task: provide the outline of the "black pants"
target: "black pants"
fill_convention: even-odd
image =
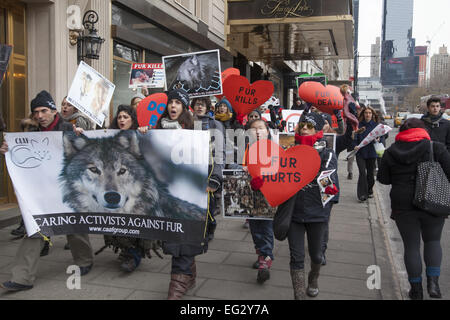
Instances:
[[[373,193],[373,188],[375,181],[374,174],[376,158],[370,159],[364,159],[357,154],[356,159],[359,172],[359,176],[357,186],[357,196],[359,200],[366,200],[369,195]]]
[[[426,273],[431,276],[436,274],[431,274],[435,271],[440,269],[442,258],[442,249],[440,241],[445,220],[443,217],[435,217],[423,211],[414,211],[400,214],[395,217],[395,221],[402,238],[404,246],[404,260],[408,275],[409,280],[413,282],[421,277],[422,273],[422,260],[420,252],[421,236],[424,243],[424,259],[426,267]]]
[[[192,275],[191,267],[192,265],[195,261],[195,256],[191,256],[181,255],[177,257],[173,256],[172,257],[172,263],[171,274],[181,274]]]
[[[305,242],[305,231],[307,235],[308,245],[308,251],[312,262],[316,264],[321,264],[323,256],[322,250],[323,240],[323,235],[327,222],[299,223],[292,221],[288,233],[288,240],[290,252],[290,268],[295,270],[304,269],[304,264],[305,252],[304,248]]]

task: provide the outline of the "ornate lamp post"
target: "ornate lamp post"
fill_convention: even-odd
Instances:
[[[98,21],[98,14],[93,10],[89,10],[84,14],[83,18],[83,22],[84,30],[78,38],[77,45],[77,52],[78,64],[80,61],[84,61],[85,58],[98,60],[101,47],[101,45],[106,40],[98,36],[97,31],[94,26]],[[87,32],[86,36],[84,34]]]

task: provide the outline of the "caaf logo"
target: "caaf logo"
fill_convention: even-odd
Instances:
[[[17,166],[21,168],[34,168],[38,167],[42,165],[43,161],[52,159],[50,153],[48,149],[49,142],[49,138],[43,138],[40,142],[26,137],[19,137],[15,139],[16,145],[12,148],[11,153],[11,161]]]

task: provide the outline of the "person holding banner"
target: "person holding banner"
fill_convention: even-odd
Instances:
[[[76,127],[81,128],[84,130],[94,130],[96,125],[80,112],[79,113],[78,109],[66,100],[67,96],[66,95],[61,103],[61,115],[64,120],[70,123],[75,125]]]
[[[97,254],[107,247],[112,247],[114,252],[120,251],[119,255],[119,259],[121,262],[120,267],[123,271],[131,273],[139,266],[143,257],[152,258],[150,251],[152,250],[158,254],[157,250],[159,247],[159,242],[154,240],[131,237],[117,236],[104,235],[105,246],[96,253]],[[119,105],[115,117],[111,122],[110,129],[131,130],[139,129],[138,126],[137,116],[135,111],[130,105]]]
[[[15,261],[12,270],[12,279],[1,284],[1,287],[9,291],[18,291],[32,289],[35,280],[41,251],[44,246],[44,239],[49,241],[47,237],[24,237],[16,254]],[[39,124],[39,131],[74,131],[79,132],[73,125],[65,121],[57,111],[53,98],[47,91],[43,90],[31,101],[31,110],[33,117]],[[70,245],[70,248],[75,264],[79,266],[81,275],[86,275],[91,269],[93,265],[93,253],[88,234],[73,234],[67,236],[67,240]],[[8,144],[4,141],[0,149],[0,153],[5,154],[8,150]]]
[[[317,178],[294,195],[296,197],[289,230],[288,233],[288,240],[290,252],[290,270],[295,299],[300,300],[305,298],[305,275],[304,271],[305,243],[304,238],[306,232],[308,243],[308,249],[311,261],[311,270],[308,275],[308,285],[306,290],[306,294],[311,297],[315,297],[319,294],[318,281],[319,274],[323,259],[323,243],[324,231],[329,221],[332,205],[332,201],[323,202],[321,190],[317,180],[325,170],[328,172],[328,184],[324,191],[325,195],[330,198],[337,195],[339,191],[338,189],[337,160],[335,153],[332,149],[326,148],[326,142],[323,138],[323,131],[324,121],[321,115],[313,112],[311,113],[303,113],[300,118],[295,137],[296,144],[307,145],[314,147],[319,154],[321,161],[321,165]]]
[[[211,218],[211,205],[208,209],[207,226],[205,235],[205,241],[200,244],[185,244],[166,242],[163,243],[163,253],[172,255],[171,276],[168,293],[168,300],[178,300],[182,298],[186,292],[195,286],[196,282],[196,267],[195,256],[206,252],[208,248],[208,235],[211,224],[209,219]],[[172,89],[168,94],[168,100],[167,107],[156,124],[156,129],[194,129],[194,119],[188,109],[189,105],[189,97],[184,91],[177,89]],[[209,184],[206,191],[210,194],[216,190]]]
[[[378,156],[374,147],[374,140],[371,143],[361,148],[356,147],[353,149],[357,150],[356,159],[359,172],[357,187],[357,197],[360,202],[366,201],[369,198],[373,198],[373,187],[375,183],[374,175],[375,171],[376,160]],[[362,109],[359,119],[359,128],[365,127],[364,132],[356,134],[356,144],[359,145],[364,138],[378,125],[378,117],[375,110],[371,106],[367,106]]]

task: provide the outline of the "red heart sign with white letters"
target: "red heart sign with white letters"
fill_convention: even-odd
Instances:
[[[300,190],[315,179],[320,169],[321,160],[319,154],[313,147],[304,145],[298,145],[284,150],[276,143],[269,140],[261,140],[256,142],[249,148],[247,161],[248,171],[253,178],[260,177],[264,183],[260,190],[263,194],[270,205],[273,207],[280,205],[296,194]]]
[[[268,100],[272,96],[274,89],[273,83],[271,81],[263,80],[258,80],[250,85],[248,79],[239,75],[229,75],[225,80],[223,84],[223,92],[225,96],[231,104],[234,110],[239,114],[248,114]]]
[[[299,95],[301,99],[311,104],[316,107],[320,110],[327,113],[332,114],[334,110],[338,110],[343,108],[344,104],[343,100],[344,98],[341,93],[339,88],[335,86],[331,85],[324,86],[321,83],[313,81],[308,81],[301,84],[298,90]]]
[[[164,93],[157,93],[149,96],[140,101],[137,107],[137,116],[138,122],[140,127],[149,126],[155,126],[158,120],[161,116],[165,110],[167,105],[168,99],[167,95]]]

